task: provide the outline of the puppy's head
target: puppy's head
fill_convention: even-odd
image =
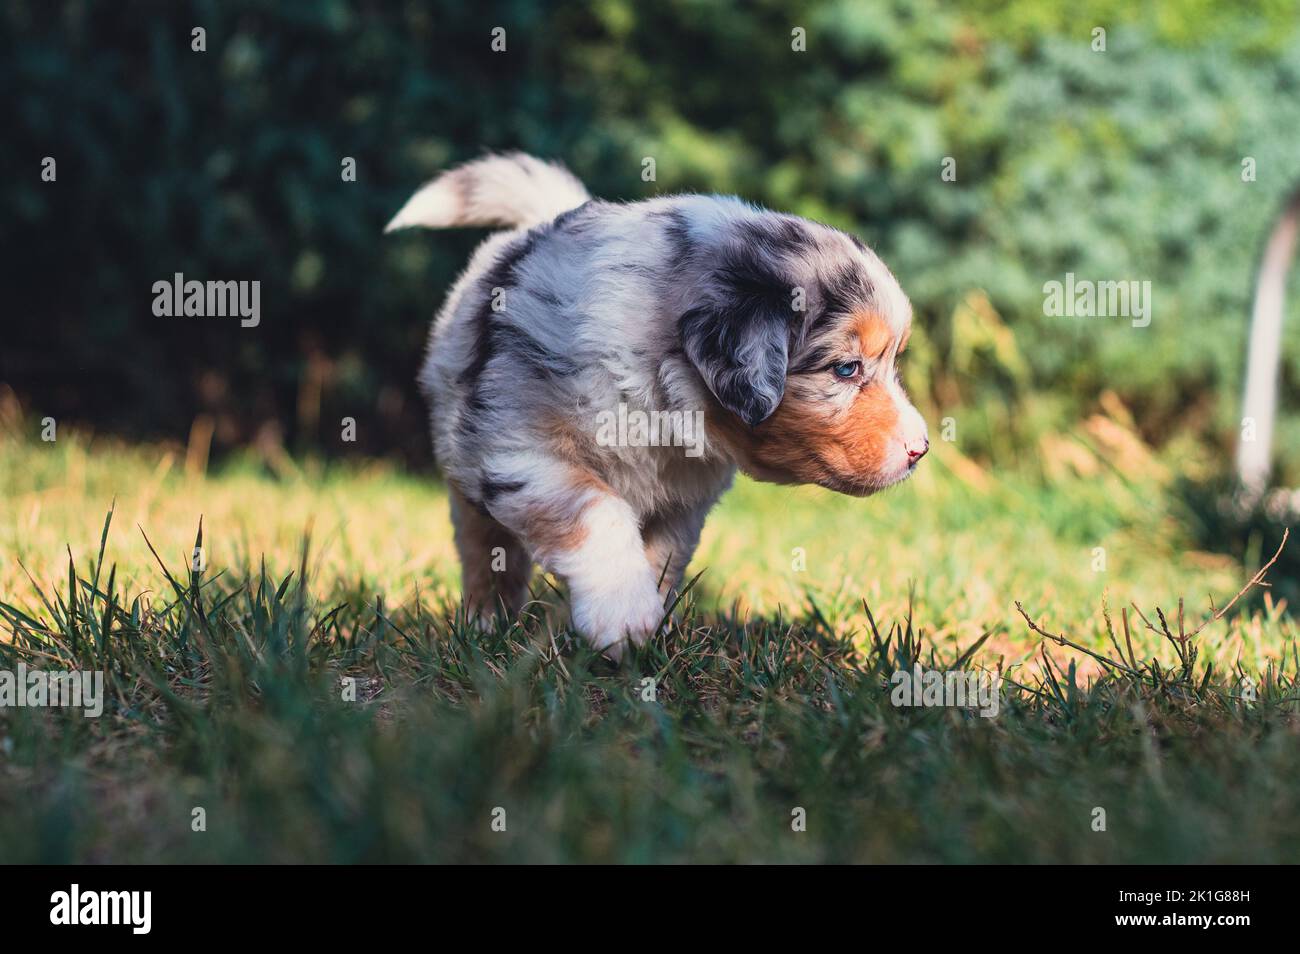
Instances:
[[[842,493],[865,496],[908,477],[928,448],[927,426],[902,389],[897,363],[910,335],[911,306],[894,277],[875,254],[853,238],[825,226],[773,213],[760,213],[737,222],[711,250],[692,292],[695,300],[677,322],[683,349],[718,403],[711,422],[747,472],[758,479],[787,483],[814,483]]]

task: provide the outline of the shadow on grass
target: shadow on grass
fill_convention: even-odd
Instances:
[[[689,595],[660,636],[617,666],[587,650],[563,622],[564,603],[548,596],[518,617],[477,626],[457,606],[388,605],[356,592],[324,605],[309,594],[307,544],[296,571],[281,578],[158,568],[164,600],[119,593],[103,549],[95,564],[43,589],[39,607],[1,604],[0,669],[103,671],[107,698],[100,719],[71,708],[12,706],[0,709],[0,861],[434,862],[703,861],[1003,862],[1274,861],[1294,859],[1300,844],[1300,808],[1291,786],[1299,767],[1296,667],[1270,666],[1243,693],[1240,673],[1216,671],[1185,646],[1171,665],[1121,649],[1088,681],[1074,663],[1029,674],[992,672],[981,665],[978,643],[946,656],[927,641],[922,620],[875,621],[855,639],[839,635],[814,607],[798,619],[702,614]],[[938,704],[898,705],[899,673],[1000,677],[995,714],[938,696]]]

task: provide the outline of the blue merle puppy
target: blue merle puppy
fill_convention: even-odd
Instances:
[[[683,195],[630,203],[595,201],[567,170],[528,155],[489,155],[444,173],[418,191],[386,228],[500,226],[479,246],[435,319],[420,382],[430,401],[435,451],[448,480],[466,604],[479,612],[514,611],[526,600],[533,562],[567,581],[575,626],[597,648],[617,659],[628,639],[639,645],[655,631],[697,545],[705,516],[740,469],[758,480],[818,485],[852,495],[867,495],[908,477],[928,448],[926,424],[904,393],[895,364],[910,335],[911,305],[890,270],[858,239],[830,227],[719,195]]]

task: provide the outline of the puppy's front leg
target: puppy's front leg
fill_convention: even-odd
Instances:
[[[570,589],[574,626],[598,649],[618,660],[627,639],[639,645],[652,635],[663,617],[664,605],[657,583],[658,579],[647,558],[634,510],[597,477],[564,465],[540,467],[534,462],[521,486],[493,503],[493,514],[520,536],[537,561],[545,568],[563,578]]]
[[[664,614],[664,605],[655,574],[646,557],[634,512],[623,500],[609,495],[596,501],[582,513],[583,538],[571,550],[557,552],[553,560],[556,572],[567,580],[571,594],[574,624],[597,648],[618,660],[626,638],[640,646],[654,633]]]

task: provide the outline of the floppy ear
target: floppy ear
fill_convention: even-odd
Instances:
[[[682,315],[678,324],[683,349],[719,402],[753,428],[774,413],[784,394],[788,357],[791,311],[782,291],[773,287],[756,288],[750,283],[737,284],[734,275],[719,275],[723,290],[715,302],[693,308]]]

